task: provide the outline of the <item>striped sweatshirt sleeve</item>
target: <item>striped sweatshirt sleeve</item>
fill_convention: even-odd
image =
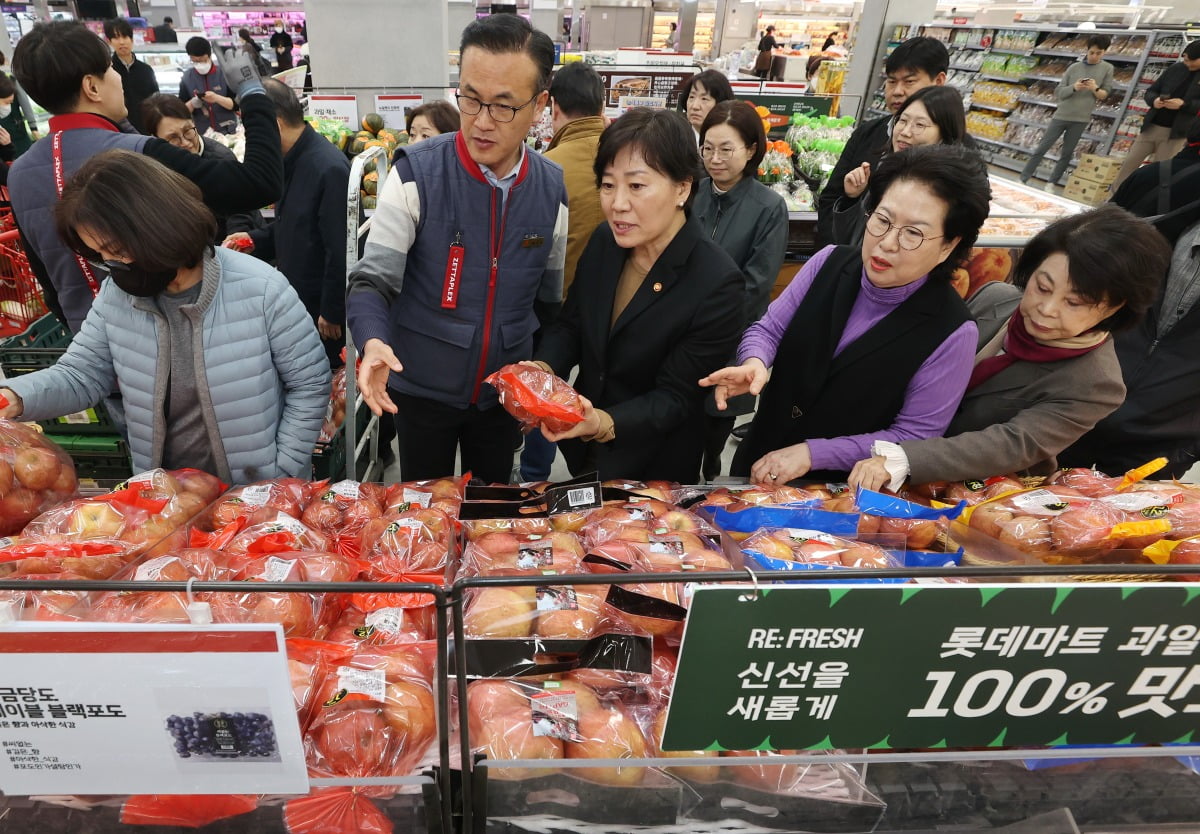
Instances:
[[[363,347],[369,339],[378,338],[386,344],[390,339],[389,307],[402,288],[408,253],[414,241],[420,218],[420,202],[416,183],[404,177],[407,172],[404,160],[400,160],[385,181],[371,225],[362,258],[352,266],[349,277],[347,307],[347,321],[356,344]]]

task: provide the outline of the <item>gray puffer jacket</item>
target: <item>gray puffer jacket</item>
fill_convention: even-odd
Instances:
[[[330,397],[330,370],[315,326],[284,275],[249,255],[218,248],[215,256],[206,256],[202,290],[196,304],[182,309],[194,322],[197,389],[218,470],[215,474],[234,485],[283,476],[311,477],[311,456]],[[64,356],[53,367],[5,382],[24,402],[23,420],[41,420],[77,412],[101,400],[117,384],[123,397],[134,469],[140,472],[160,465],[167,428],[163,414],[170,368],[171,336],[154,300],[130,296],[106,279],[87,317]]]

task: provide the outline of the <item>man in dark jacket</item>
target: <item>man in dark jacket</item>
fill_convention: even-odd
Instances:
[[[40,23],[21,39],[14,53],[15,74],[28,94],[51,114],[50,135],[38,141],[14,163],[9,176],[10,194],[23,245],[51,309],[76,333],[79,329],[105,274],[77,257],[59,238],[52,214],[63,184],[92,155],[109,149],[123,149],[146,154],[198,184],[209,208],[225,214],[256,209],[277,199],[283,186],[282,160],[273,106],[247,62],[226,60],[227,84],[241,96],[248,134],[244,162],[213,160],[173,146],[162,139],[118,132],[117,123],[127,116],[120,76],[112,67],[107,46],[80,21]]]
[[[133,30],[128,20],[121,18],[107,20],[104,25],[105,36],[113,50],[112,66],[122,78],[125,103],[129,121],[139,133],[146,133],[141,118],[141,104],[146,98],[159,92],[159,87],[155,73],[151,67],[137,58],[133,51]]]
[[[238,241],[249,241],[254,255],[275,265],[289,281],[317,325],[332,366],[339,364],[339,354],[344,344],[343,329],[345,314],[347,223],[346,204],[350,165],[346,156],[305,122],[303,108],[294,92],[278,80],[266,79],[263,85],[275,105],[284,159],[284,192],[275,207],[275,220],[259,230],[229,235],[224,244],[239,249]]]
[[[950,56],[944,44],[935,38],[919,36],[901,43],[888,57],[885,64],[885,89],[887,109],[894,115],[912,93],[925,87],[945,84]],[[875,167],[889,144],[891,115],[885,115],[861,122],[851,135],[838,162],[817,199],[818,235],[821,243],[830,243],[834,240],[833,221],[834,204],[845,195],[844,180],[847,174],[865,163]]]
[[[178,43],[178,37],[174,30],[173,19],[171,16],[165,16],[163,24],[153,27],[154,39],[155,43]]]
[[[1166,214],[1200,198],[1200,118],[1193,120],[1184,148],[1171,159],[1144,166],[1135,171],[1117,190],[1110,201],[1140,217],[1147,217]],[[1168,240],[1174,242],[1191,222],[1188,212],[1176,212],[1156,225]]]
[[[236,105],[231,92],[226,86],[223,74],[213,60],[211,45],[207,39],[197,36],[189,39],[184,47],[192,63],[183,73],[180,85],[179,96],[192,112],[192,117],[197,131],[202,135],[210,128],[222,133],[233,134],[237,127]]]
[[[1115,192],[1147,157],[1153,155],[1155,161],[1166,161],[1181,150],[1186,136],[1200,109],[1200,39],[1186,45],[1177,63],[1170,65],[1146,91],[1144,97],[1149,109],[1146,113],[1142,128],[1128,152],[1112,187]]]

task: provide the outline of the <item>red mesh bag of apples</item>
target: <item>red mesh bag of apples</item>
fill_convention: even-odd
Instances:
[[[249,521],[260,520],[273,510],[300,519],[305,507],[329,484],[327,480],[311,482],[295,478],[280,478],[234,488],[223,495],[193,521],[192,527],[205,532],[214,532],[243,519]]]
[[[359,556],[361,532],[370,521],[382,518],[387,502],[387,492],[383,486],[372,483],[362,483],[352,480],[343,480],[329,486],[309,502],[300,518],[303,523],[324,533],[336,542],[339,551],[349,556]]]
[[[563,433],[584,420],[583,406],[580,395],[562,379],[553,374],[530,365],[512,364],[503,367],[483,380],[499,391],[499,400],[504,409],[524,425],[533,428],[544,426],[552,433]]]
[[[36,516],[74,496],[79,485],[72,460],[61,448],[28,425],[0,419],[0,537],[18,534]]]

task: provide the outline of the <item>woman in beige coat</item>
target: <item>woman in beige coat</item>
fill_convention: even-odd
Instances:
[[[1110,332],[1134,325],[1152,304],[1170,261],[1171,250],[1157,230],[1122,209],[1110,205],[1057,221],[1030,240],[1019,260],[1009,292],[1016,310],[989,340],[984,337],[966,393],[944,438],[874,444],[873,457],[858,462],[850,473],[849,484],[870,489],[897,488],[907,479],[914,483],[982,478],[1012,472],[1048,474],[1056,468],[1056,455],[1123,403],[1125,388]]]

